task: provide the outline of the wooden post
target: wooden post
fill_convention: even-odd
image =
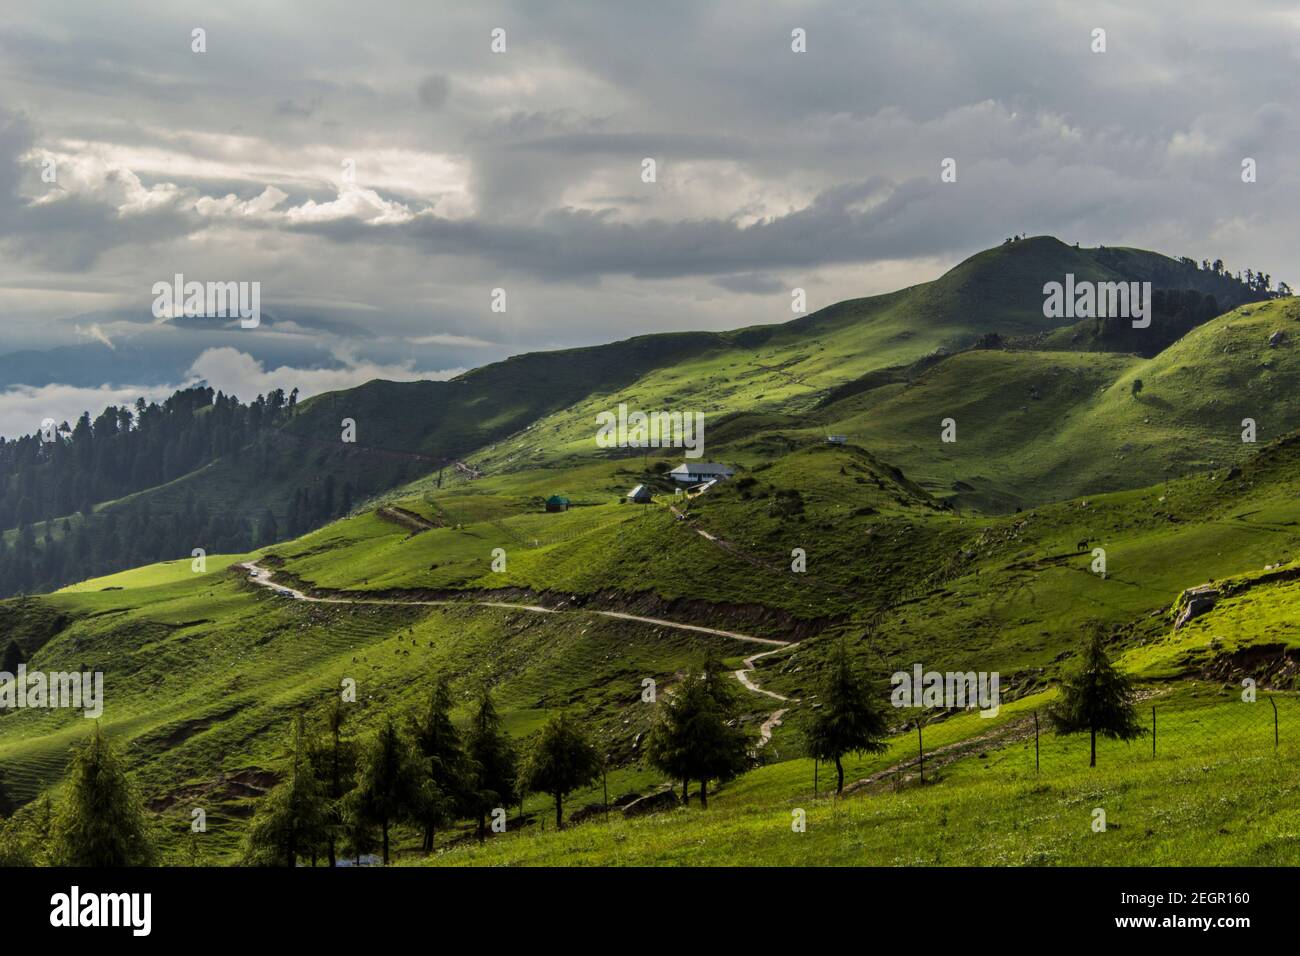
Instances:
[[[917,721],[918,741],[918,747],[919,779],[922,784],[924,781],[923,749],[922,732],[922,724],[919,717]]]
[[[1035,736],[1035,769],[1037,775],[1040,769],[1039,734],[1039,721],[1036,709],[1033,713],[1034,718]]]
[[[604,813],[606,821],[608,820],[609,806],[607,780],[607,757],[602,765],[602,782],[604,798]]]
[[[819,763],[818,758],[815,757],[814,762],[814,799],[816,799],[819,791],[818,780],[818,775]]]
[[[1274,697],[1270,695],[1269,699],[1273,709],[1274,718],[1275,740],[1275,750],[1277,750],[1279,745],[1279,732],[1278,711]]]
[[[1156,734],[1157,730],[1156,711],[1155,704],[1152,707],[1152,754],[1154,758],[1156,755]]]

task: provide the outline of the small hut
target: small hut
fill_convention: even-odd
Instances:
[[[625,497],[634,504],[647,504],[652,503],[652,493],[643,483],[633,488]]]
[[[546,500],[545,507],[548,513],[566,512],[570,505],[569,499],[562,495],[553,495]]]

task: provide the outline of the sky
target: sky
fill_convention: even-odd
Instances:
[[[1270,2],[850,2],[329,2],[14,2],[0,16],[0,436],[201,380],[247,400],[275,386],[309,395],[379,379],[445,378],[518,352],[592,344],[657,331],[730,328],[789,320],[794,287],[815,308],[928,280],[1013,233],[1048,234],[1085,245],[1135,245],[1299,281],[1300,218],[1281,214],[1298,195],[1300,7]],[[155,315],[153,285],[179,274],[188,280],[260,283],[262,322],[254,329],[214,318]],[[1241,162],[1255,159],[1256,182],[1242,183]],[[956,182],[941,182],[941,163],[956,160]],[[492,311],[496,289],[505,290],[505,311]]]

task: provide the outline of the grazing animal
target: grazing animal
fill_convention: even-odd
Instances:
[[[1076,550],[1086,550],[1089,543],[1089,539],[1083,539],[1076,544]]]

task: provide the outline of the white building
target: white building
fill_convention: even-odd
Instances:
[[[685,485],[695,485],[714,480],[726,480],[734,474],[734,469],[724,464],[701,462],[686,462],[668,472],[670,478],[677,483]]]

